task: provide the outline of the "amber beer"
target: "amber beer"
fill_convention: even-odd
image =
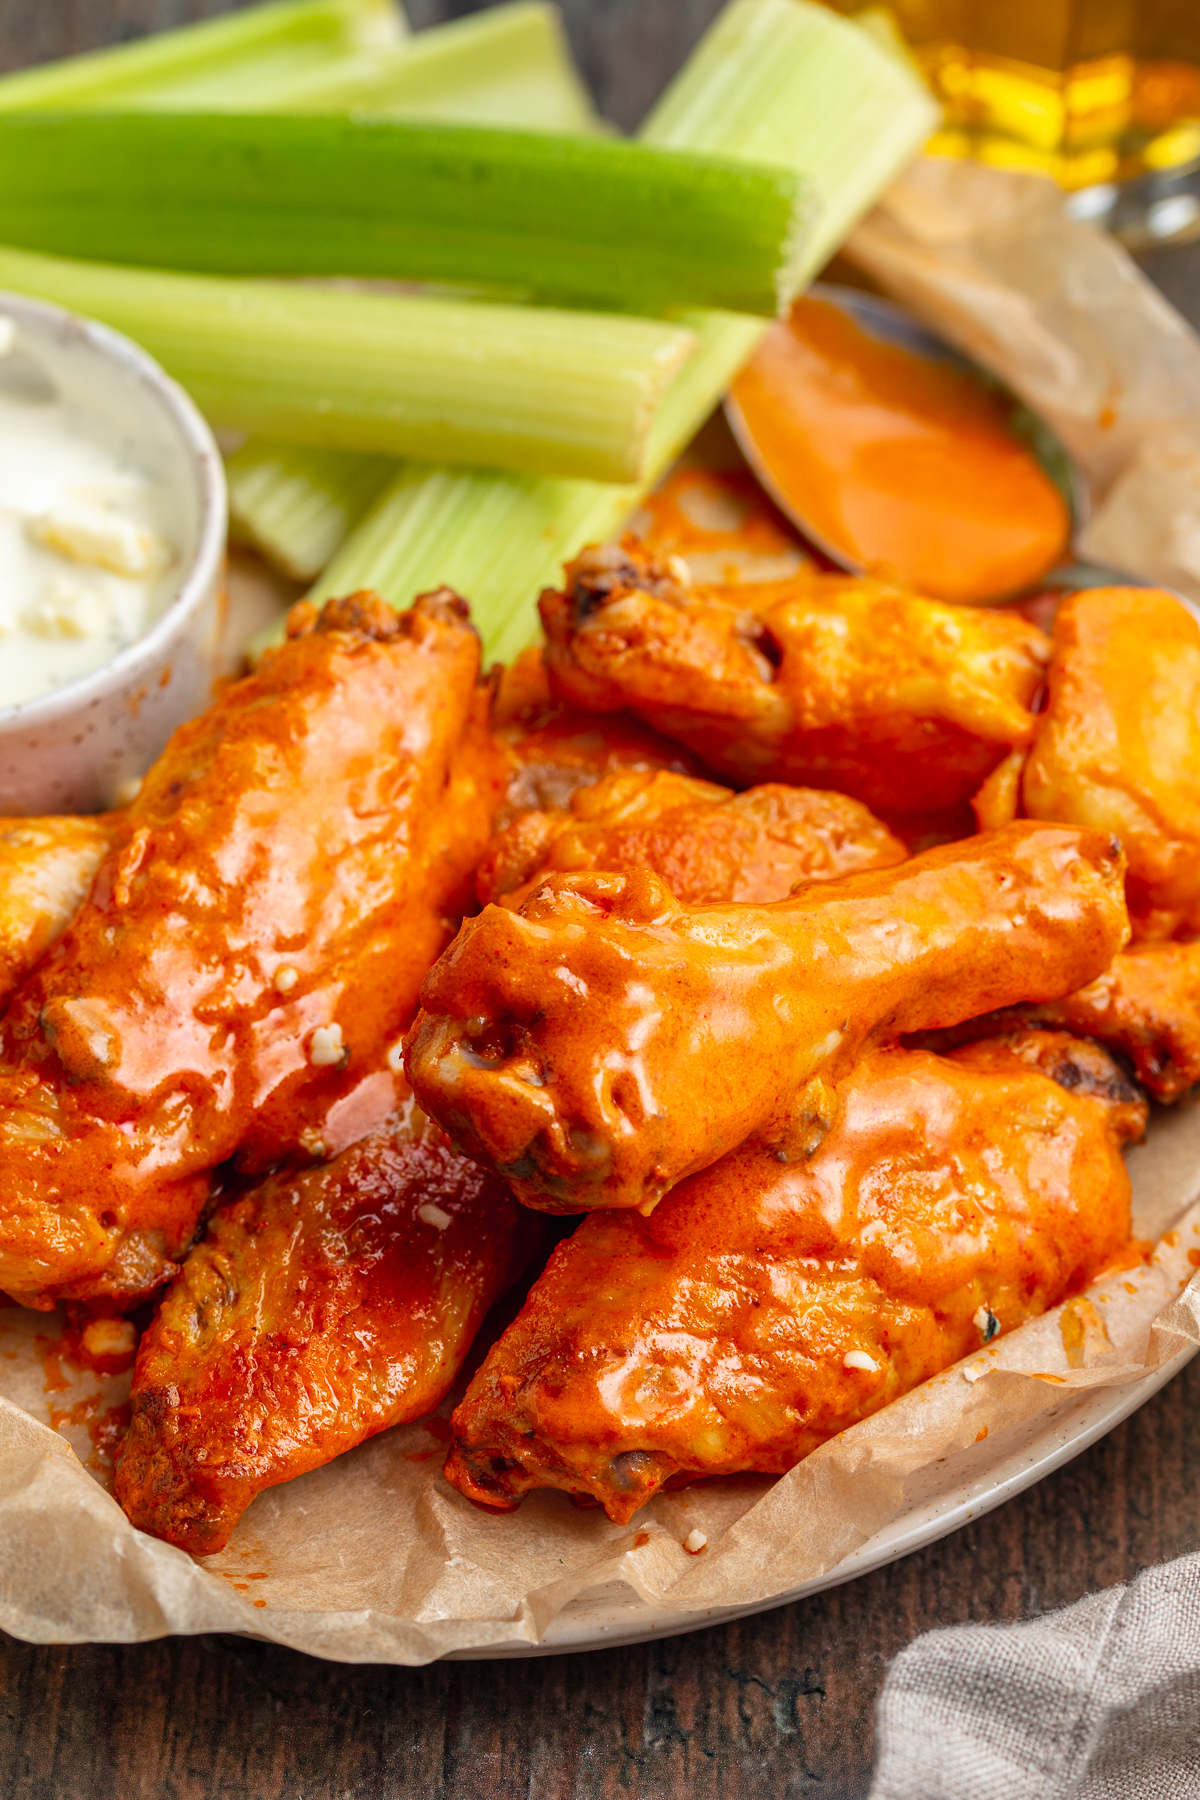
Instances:
[[[889,11],[945,108],[945,123],[930,147],[948,154],[971,155],[1002,166],[1042,170],[1074,190],[1182,170],[1200,161],[1200,0],[894,0],[891,8],[869,7],[866,22],[885,28]],[[861,14],[857,0],[830,0],[842,14]]]

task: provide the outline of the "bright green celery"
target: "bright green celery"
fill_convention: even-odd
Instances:
[[[313,581],[396,472],[395,459],[346,451],[326,450],[252,439],[227,459],[231,533],[240,541],[251,544],[296,581]]]
[[[598,483],[505,475],[489,470],[432,469],[422,464],[407,464],[324,572],[312,593],[317,599],[372,586],[399,605],[416,593],[446,582],[472,598],[474,616],[489,656],[505,662],[529,642],[536,622],[529,602],[542,587],[557,580],[563,561],[587,543],[612,538],[648,489],[683,449],[758,340],[764,326],[752,318],[711,312],[686,315],[699,334],[699,348],[674,384],[652,427],[643,482],[623,487]]]
[[[732,0],[643,128],[649,141],[787,165],[811,177],[821,203],[820,231],[807,250],[813,271],[919,147],[935,122],[934,109],[918,80],[854,25],[805,0]],[[353,586],[377,586],[393,603],[404,606],[419,589],[450,579],[469,598],[490,653],[505,658],[534,638],[537,624],[532,601],[557,564],[588,542],[614,536],[645,490],[644,486],[617,493],[567,481],[514,482],[506,476],[405,469],[348,541],[315,589],[319,597]],[[694,434],[758,338],[753,324],[712,316],[702,332],[702,347],[668,397],[656,424],[664,445],[671,429],[680,448]],[[647,469],[660,467],[651,453]]]
[[[589,95],[573,64],[557,7],[542,0],[514,0],[486,11],[413,34],[399,48],[343,59],[298,78],[279,106],[290,111],[351,113],[381,117],[446,120],[472,124],[574,133],[595,130],[597,122]]]
[[[650,424],[669,382],[695,347],[695,336],[681,325],[611,314],[560,311],[117,268],[0,249],[0,286],[49,300],[99,319],[141,342],[191,393],[215,425],[288,441],[618,481],[640,479]]]
[[[533,130],[583,133],[598,124],[587,91],[572,62],[557,7],[544,0],[511,0],[479,14],[411,35],[398,47],[335,60],[297,76],[286,94],[271,94],[281,108],[308,112],[351,111],[376,117],[433,118]],[[250,442],[230,464],[231,518],[236,529],[282,570],[300,580],[317,575],[361,516],[360,496],[375,497],[380,459],[366,458],[358,469],[354,453]]]
[[[439,123],[264,114],[34,113],[0,117],[0,244],[126,265],[252,276],[346,276],[432,282],[560,303],[658,315],[671,307],[702,306],[773,316],[794,297],[811,209],[808,188],[796,172],[595,136],[554,135]]]
[[[169,104],[189,106],[253,104],[260,109],[268,107],[275,92],[285,97],[335,60],[344,64],[371,51],[386,52],[400,42],[408,27],[394,0],[277,0],[267,4],[134,41],[13,73],[0,78],[0,109],[103,107]]]
[[[821,204],[816,228],[805,245],[808,279],[817,273],[856,223],[935,128],[939,111],[914,72],[861,28],[809,0],[731,0],[641,128],[642,140],[656,145],[789,165],[809,177]]]

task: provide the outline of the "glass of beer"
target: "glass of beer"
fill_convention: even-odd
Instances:
[[[869,6],[876,29],[891,15],[944,108],[944,123],[929,149],[1050,175],[1078,196],[1073,211],[1106,221],[1129,241],[1153,241],[1200,233],[1200,0],[893,0],[890,7]],[[859,0],[829,0],[842,14],[863,16]]]

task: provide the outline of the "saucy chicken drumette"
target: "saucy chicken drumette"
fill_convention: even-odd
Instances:
[[[422,974],[454,933],[499,799],[501,768],[485,728],[486,694],[478,687],[479,647],[462,603],[447,592],[426,597],[400,616],[371,595],[296,612],[289,641],[174,736],[127,811],[113,819],[113,841],[74,920],[11,1000],[0,1038],[0,1287],[28,1305],[51,1306],[57,1298],[135,1300],[161,1283],[190,1243],[217,1165],[236,1155],[249,1167],[323,1154],[377,1124],[394,1107],[397,1075],[387,1062],[411,1016]]]
[[[527,1203],[551,1212],[613,1207],[650,1211],[671,1187],[749,1139],[763,1139],[784,1159],[809,1153],[834,1115],[837,1083],[870,1040],[952,1025],[1007,1005],[1055,1000],[1083,986],[1107,967],[1127,936],[1121,848],[1108,834],[1053,826],[1016,824],[885,868],[802,885],[788,899],[765,905],[681,905],[651,873],[556,875],[536,884],[517,913],[493,905],[468,922],[422,986],[423,1008],[408,1039],[406,1066],[419,1102],[472,1156],[501,1173]]]

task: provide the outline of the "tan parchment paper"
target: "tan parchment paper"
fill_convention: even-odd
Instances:
[[[325,1469],[259,1496],[224,1553],[202,1563],[132,1530],[88,1463],[87,1412],[122,1400],[129,1384],[57,1369],[54,1317],[0,1308],[0,1627],[34,1642],[139,1641],[172,1632],[246,1631],[329,1659],[417,1664],[451,1653],[537,1645],[553,1621],[589,1602],[619,1608],[623,1627],[761,1603],[820,1577],[929,1502],[983,1489],[1014,1449],[1052,1419],[1061,1432],[1092,1390],[1150,1388],[1156,1372],[1181,1365],[1200,1342],[1200,1101],[1156,1114],[1146,1143],[1130,1152],[1136,1234],[1157,1244],[1151,1259],[1012,1334],[829,1443],[783,1479],[744,1478],[659,1496],[626,1528],[554,1494],[532,1495],[515,1516],[491,1516],[466,1503],[439,1476],[446,1430],[441,1420],[390,1431]],[[1090,475],[1101,501],[1088,541],[1115,530],[1122,546],[1105,557],[1179,586],[1187,521],[1196,536],[1191,579],[1200,594],[1200,478],[1164,493],[1148,470],[1168,431],[1200,431],[1200,345],[1117,249],[1089,228],[1068,222],[1050,185],[967,165],[920,163],[855,235],[853,254],[892,291],[999,373],[1052,421]],[[1121,506],[1142,518],[1143,539],[1120,535]],[[688,1555],[682,1541],[696,1528],[709,1540],[699,1555]],[[1152,504],[1136,503],[1135,480],[1148,482]]]

